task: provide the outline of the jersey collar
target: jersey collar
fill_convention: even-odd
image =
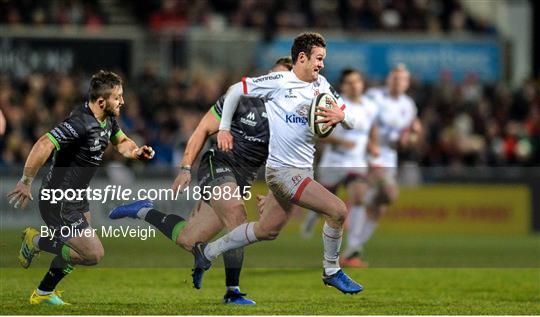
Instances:
[[[107,118],[102,122],[99,121],[94,114],[89,106],[88,101],[86,101],[84,105],[84,110],[94,118],[99,124],[101,128],[105,128],[107,125]]]

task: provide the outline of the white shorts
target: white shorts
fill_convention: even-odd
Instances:
[[[379,177],[375,179],[375,184],[377,185],[392,186],[398,186],[397,176],[398,172],[398,168],[396,167],[387,167],[375,166],[371,166],[370,169],[370,173],[372,174],[379,175]]]
[[[307,168],[304,169],[300,168],[290,168],[286,167],[274,168],[266,166],[266,181],[270,189],[276,197],[283,200],[295,202],[299,201],[301,195],[306,186],[313,180],[313,169]]]
[[[366,179],[368,172],[368,167],[321,167],[321,165],[318,169],[318,181],[324,186],[328,189],[332,189],[342,184],[347,184],[354,180],[361,179]]]

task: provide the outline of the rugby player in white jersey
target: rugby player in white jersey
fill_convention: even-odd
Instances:
[[[323,68],[326,55],[326,44],[323,37],[316,33],[303,33],[296,37],[291,49],[294,68],[289,72],[278,72],[256,78],[243,78],[242,81],[230,87],[225,99],[218,137],[218,146],[225,151],[232,150],[233,140],[230,130],[230,123],[237,104],[242,95],[265,98],[270,130],[269,154],[266,167],[266,179],[270,192],[261,207],[261,216],[259,221],[242,224],[221,238],[211,243],[195,243],[193,250],[195,261],[193,279],[194,284],[200,284],[203,274],[211,265],[211,261],[224,252],[259,241],[275,239],[290,217],[292,208],[294,204],[325,215],[323,234],[324,253],[323,260],[323,282],[345,293],[358,293],[364,288],[347,276],[339,267],[339,253],[342,237],[343,225],[348,213],[345,203],[313,179],[313,165],[316,137],[309,128],[307,115],[313,99],[321,93],[333,93],[339,102],[330,109],[319,108],[319,114],[324,117],[318,121],[330,125],[335,125],[341,122],[346,128],[353,128],[355,119],[349,112],[344,112],[345,104],[325,79],[319,73]]]
[[[144,200],[119,206],[113,209],[108,216],[113,220],[127,217],[141,219],[153,225],[167,237],[187,251],[191,251],[197,241],[210,241],[225,228],[232,230],[247,220],[246,210],[241,196],[248,193],[260,169],[265,164],[268,154],[269,137],[270,133],[264,100],[257,98],[243,97],[240,101],[236,109],[231,126],[231,130],[234,136],[234,149],[225,153],[213,146],[203,154],[197,171],[198,187],[201,192],[201,199],[187,220],[173,213],[165,213],[154,208],[152,200]],[[226,96],[221,96],[205,115],[189,139],[182,160],[180,170],[172,186],[173,191],[183,190],[191,183],[191,168],[209,137],[218,132],[223,108],[223,101]],[[240,291],[240,274],[244,257],[243,247],[229,251],[223,254],[226,281],[226,292],[222,303],[238,305],[254,305],[255,301],[245,298],[246,294]],[[292,70],[292,62],[290,57],[281,57],[272,67],[271,72]],[[225,191],[233,193],[225,199]],[[201,288],[199,284],[194,288]]]
[[[320,140],[325,143],[324,150],[318,169],[318,181],[330,191],[335,194],[340,185],[346,185],[350,208],[347,247],[340,260],[341,265],[358,267],[363,266],[355,256],[358,232],[365,221],[361,218],[366,216],[363,197],[367,188],[368,164],[367,160],[368,142],[375,143],[374,123],[377,117],[378,111],[377,105],[368,98],[362,95],[364,90],[364,81],[360,71],[353,69],[344,69],[340,81],[340,87],[343,98],[347,106],[357,119],[354,127],[350,130],[337,127],[331,136]],[[309,212],[303,224],[302,230],[303,236],[310,236],[319,218],[317,213]]]
[[[364,196],[364,202],[367,207],[364,215],[359,217],[360,221],[354,222],[355,228],[349,227],[349,241],[344,266],[366,266],[362,259],[362,250],[364,245],[374,233],[380,217],[398,197],[399,189],[397,180],[398,160],[398,148],[404,149],[413,147],[417,144],[422,132],[422,127],[417,117],[417,111],[415,103],[406,93],[410,84],[410,73],[403,64],[398,64],[388,75],[385,87],[369,89],[365,94],[377,104],[379,110],[376,122],[376,144],[369,145],[377,155],[369,155],[370,175],[370,187]]]

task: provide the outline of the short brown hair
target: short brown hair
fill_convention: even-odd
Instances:
[[[90,101],[96,101],[100,97],[107,99],[110,95],[112,89],[116,86],[122,86],[122,80],[119,75],[113,72],[101,70],[92,76],[90,83],[89,93],[89,97]]]
[[[280,58],[275,62],[274,66],[280,65],[285,67],[290,71],[292,68],[292,60],[290,56],[285,56]]]
[[[300,53],[303,52],[309,57],[311,56],[311,51],[313,47],[319,47],[326,48],[326,42],[324,38],[321,34],[312,32],[305,32],[300,34],[295,38],[291,48],[292,64],[296,63],[297,60]]]
[[[343,70],[342,70],[339,83],[342,84],[343,84],[344,80],[350,75],[354,74],[358,74],[361,78],[363,80],[364,80],[363,75],[359,70],[352,68],[347,68]]]

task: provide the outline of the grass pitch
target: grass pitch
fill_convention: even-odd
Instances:
[[[233,307],[220,304],[220,298],[223,294],[223,279],[221,270],[211,270],[206,277],[203,289],[197,291],[190,286],[189,269],[143,269],[85,268],[77,270],[60,285],[66,291],[64,298],[74,305],[65,307],[31,306],[27,304],[28,295],[45,272],[39,269],[2,269],[1,314],[37,314],[42,315],[61,314],[162,314],[166,315],[187,314],[291,314],[295,315],[308,314],[342,315],[375,314],[540,314],[540,271],[536,269],[392,269],[347,270],[351,275],[362,282],[366,288],[364,292],[354,296],[342,294],[333,289],[324,287],[320,279],[320,269],[246,269],[243,275],[243,288],[258,305],[251,307]]]
[[[540,236],[442,236],[376,235],[367,248],[367,257],[372,267],[368,269],[347,269],[347,273],[364,285],[365,291],[355,296],[341,294],[333,288],[325,287],[321,281],[320,259],[322,250],[319,236],[307,241],[299,238],[296,232],[288,229],[277,241],[260,243],[246,248],[246,266],[242,274],[242,290],[258,303],[253,307],[230,307],[220,303],[224,290],[224,274],[219,262],[207,273],[201,290],[192,289],[190,275],[191,255],[180,250],[169,241],[161,236],[145,241],[130,239],[107,239],[103,241],[106,251],[105,259],[99,266],[91,268],[78,267],[60,284],[59,289],[65,290],[64,299],[74,305],[63,307],[29,306],[28,297],[45,273],[52,256],[43,254],[26,270],[16,267],[16,256],[19,245],[19,231],[3,230],[0,235],[0,314],[50,315],[75,314],[163,314],[167,315],[188,314],[290,314],[294,315],[309,314],[343,315],[376,314],[540,314]]]

